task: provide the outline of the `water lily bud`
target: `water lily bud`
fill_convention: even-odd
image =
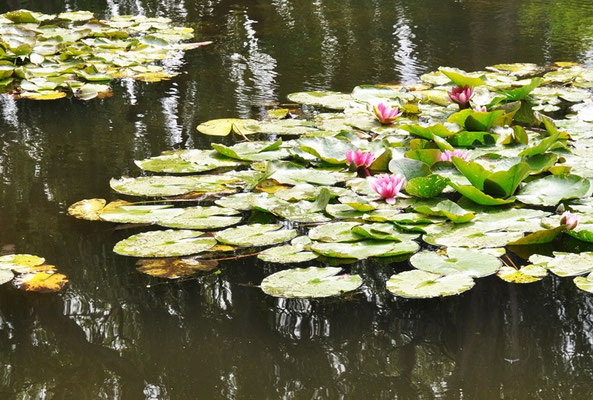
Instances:
[[[563,213],[560,222],[561,225],[565,225],[567,230],[572,230],[576,228],[578,224],[578,217],[575,215],[567,211]]]

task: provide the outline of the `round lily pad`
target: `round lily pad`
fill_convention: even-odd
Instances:
[[[219,232],[215,235],[216,240],[222,243],[244,247],[256,247],[265,246],[282,243],[291,240],[297,236],[296,230],[288,229],[280,229],[283,225],[275,224],[253,224],[251,225],[245,225],[234,228],[230,228]]]
[[[500,268],[502,264],[498,258],[484,251],[470,249],[456,248],[447,248],[447,255],[440,255],[433,251],[423,251],[414,255],[410,259],[410,263],[418,269],[442,275],[461,274],[465,274],[474,278],[484,277],[496,273]]]
[[[107,203],[105,199],[96,198],[92,199],[87,199],[79,201],[71,205],[68,209],[68,214],[76,218],[94,221],[100,220],[99,216],[99,212],[104,208]]]
[[[209,250],[217,244],[216,239],[209,237],[199,237],[203,232],[191,230],[157,230],[133,235],[117,243],[114,248],[114,252],[121,255],[140,257],[170,257],[191,255]]]
[[[350,242],[362,240],[363,237],[352,232],[353,227],[360,225],[360,223],[354,222],[334,222],[336,223],[331,223],[314,227],[309,231],[308,236],[313,240],[325,242]]]
[[[420,270],[412,270],[393,275],[387,282],[387,289],[393,294],[397,296],[409,298],[430,298],[454,295],[460,294],[472,288],[475,283],[473,279],[466,274],[454,274],[442,276],[437,274]]]
[[[120,207],[105,209],[99,213],[100,219],[105,221],[121,223],[154,223],[162,219],[170,219],[182,213],[184,210],[177,208],[171,208],[171,205],[124,205]]]
[[[576,286],[580,289],[587,292],[592,293],[593,293],[593,273],[591,273],[586,277],[581,277],[583,276],[575,277],[573,280]]]
[[[216,193],[225,191],[227,189],[225,184],[240,181],[236,179],[232,179],[216,176],[202,176],[196,177],[168,176],[157,176],[130,178],[112,179],[109,184],[116,192],[133,196],[157,197],[176,196],[193,192],[204,193]]]
[[[283,246],[273,247],[263,251],[258,254],[258,259],[266,262],[286,264],[287,263],[299,263],[313,260],[319,257],[317,254],[313,252],[303,250],[303,246],[295,245],[287,245]]]
[[[387,242],[372,240],[364,240],[351,243],[329,243],[315,242],[311,245],[311,249],[315,252],[327,257],[342,258],[365,259],[371,257],[388,257],[408,254],[412,254],[419,250],[419,246],[415,241],[392,242]]]
[[[317,268],[319,267],[309,267],[284,270],[271,275],[265,278],[261,284],[261,288],[266,294],[277,297],[300,298],[314,298],[335,296],[358,289],[362,284],[362,279],[357,275],[337,275],[341,270],[341,268],[333,267]]]
[[[0,270],[4,270],[15,271],[21,273],[29,272],[31,268],[43,264],[46,260],[43,258],[38,256],[26,254],[11,254],[9,255],[0,256]]]

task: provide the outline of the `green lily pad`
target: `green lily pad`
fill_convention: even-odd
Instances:
[[[576,286],[581,290],[591,293],[593,293],[593,273],[591,273],[586,277],[581,277],[583,276],[575,277],[574,280],[573,280]]]
[[[457,86],[465,86],[474,87],[478,86],[485,85],[485,83],[481,78],[473,77],[468,76],[460,73],[453,70],[441,67],[439,71],[448,77],[453,84]]]
[[[242,165],[239,161],[220,156],[220,154],[212,150],[186,150],[188,151],[177,152],[170,154],[165,154],[134,162],[140,168],[147,171],[163,173],[193,173],[209,171],[217,168],[234,167]]]
[[[300,244],[291,244],[289,245],[279,246],[270,248],[263,251],[258,254],[258,259],[266,262],[286,264],[306,262],[318,258],[317,254],[313,252],[304,250],[304,246]],[[294,243],[297,238],[295,238],[292,243]]]
[[[222,243],[236,246],[247,247],[259,247],[272,245],[282,243],[291,240],[297,236],[296,230],[290,229],[280,229],[283,225],[275,224],[251,224],[227,229],[216,233],[215,238]]]
[[[486,206],[495,206],[509,204],[514,202],[514,196],[506,199],[499,198],[495,198],[483,192],[474,186],[458,185],[449,180],[449,186],[453,187],[455,190],[467,198],[478,204]]]
[[[423,236],[423,241],[429,244],[441,246],[454,247],[463,247],[479,249],[502,247],[513,241],[517,240],[523,236],[523,232],[483,232],[477,228],[475,229],[469,229],[461,231],[453,229],[449,231],[442,233],[431,234]]]
[[[405,188],[406,193],[410,194],[410,195],[422,198],[432,198],[441,194],[441,193],[448,184],[449,179],[436,174],[431,174],[431,175],[412,178],[406,183]]]
[[[378,240],[399,242],[408,241],[418,238],[418,234],[403,233],[397,229],[395,225],[390,223],[374,223],[370,224],[365,224],[354,226],[351,231],[355,234],[368,239],[374,239]]]
[[[117,243],[114,248],[114,252],[121,255],[137,257],[171,257],[191,255],[207,251],[216,245],[216,240],[209,237],[199,237],[203,232],[190,230],[157,230],[133,235]]]
[[[244,161],[256,161],[277,160],[285,158],[289,156],[288,150],[281,148],[282,140],[280,139],[274,142],[249,142],[239,143],[233,146],[226,146],[221,144],[213,143],[211,146],[220,154],[229,158]]]
[[[300,138],[297,143],[302,150],[315,156],[330,164],[344,164],[347,162],[346,157],[346,152],[353,149],[353,145],[349,141],[340,139],[333,137],[313,137],[309,138]]]
[[[590,183],[588,179],[584,179],[575,175],[562,176],[550,175],[543,178],[532,181],[526,184],[518,193],[516,197],[521,203],[545,206],[555,206],[563,200],[578,198],[585,196],[590,191]]]
[[[174,208],[170,205],[123,205],[118,207],[105,209],[98,214],[100,219],[104,221],[120,223],[144,223],[151,224],[163,219],[170,219],[182,213],[183,209]]]
[[[15,271],[19,273],[24,273],[28,272],[31,268],[36,266],[41,265],[45,262],[44,258],[38,256],[26,254],[12,254],[8,255],[0,256],[0,271],[4,270],[7,271]],[[4,274],[5,278],[9,274]]]
[[[353,233],[351,229],[361,224],[357,222],[336,222],[318,226],[311,229],[308,234],[309,238],[317,241],[334,243],[339,242],[352,242],[362,240],[363,236]]]
[[[553,273],[561,277],[565,277],[581,275],[593,271],[593,253],[589,252],[575,253],[570,253],[554,252],[554,257],[546,261],[544,265]],[[533,261],[531,257],[529,261]]]
[[[432,207],[425,205],[420,205],[414,206],[414,211],[431,216],[438,216],[445,217],[455,223],[465,223],[471,221],[476,215],[464,209],[455,203],[449,200],[443,200]]]
[[[498,258],[485,251],[448,247],[446,256],[440,255],[432,251],[423,251],[412,256],[410,262],[413,266],[421,270],[434,273],[441,275],[464,274],[474,278],[484,277],[496,273],[500,268],[502,264]]]
[[[348,94],[328,91],[327,92],[319,91],[314,91],[310,92],[302,92],[292,93],[287,96],[290,101],[297,103],[320,107],[323,108],[335,110],[342,110],[354,102],[353,98]]]
[[[237,224],[242,220],[242,216],[236,216],[237,211],[233,209],[222,208],[218,207],[208,207],[196,206],[180,209],[181,212],[171,217],[159,218],[157,221],[158,225],[166,227],[182,229],[215,229],[222,228]]]
[[[317,268],[319,267],[310,267],[285,270],[278,272],[267,277],[261,282],[261,288],[266,294],[277,297],[300,298],[311,298],[335,296],[358,289],[362,284],[362,279],[357,275],[337,275],[341,270],[341,268],[333,267]]]
[[[469,276],[465,274],[456,274],[441,276],[441,275],[419,270],[414,270],[402,272],[392,276],[387,282],[387,288],[393,295],[408,298],[430,298],[447,296],[460,294],[472,288],[475,284],[473,279]]]
[[[273,179],[278,182],[283,184],[294,185],[305,183],[332,186],[340,182],[343,182],[355,176],[355,174],[328,170],[315,169],[303,167],[299,164],[290,162],[274,162],[269,164],[270,179]]]
[[[207,121],[197,126],[197,129],[200,133],[211,136],[226,136],[233,132],[237,133],[241,133],[244,131],[243,127],[245,124],[256,123],[258,122],[254,120],[247,120],[232,118],[228,118],[226,119],[218,119]]]
[[[408,254],[412,254],[419,250],[419,246],[415,241],[389,242],[370,240],[364,240],[362,241],[343,243],[329,243],[315,242],[311,245],[311,249],[317,253],[327,257],[342,258],[364,259],[372,257],[388,257]]]
[[[112,179],[109,184],[116,192],[132,196],[157,197],[176,196],[194,192],[201,193],[217,193],[229,190],[226,184],[239,183],[238,179],[219,176],[211,176],[203,175],[201,176],[184,177],[176,176],[158,176]]]

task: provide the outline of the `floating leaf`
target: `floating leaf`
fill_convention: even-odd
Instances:
[[[464,209],[455,203],[449,200],[443,200],[432,207],[425,205],[420,205],[414,206],[414,210],[420,213],[432,216],[440,216],[445,217],[455,223],[464,223],[468,222],[474,218],[474,214]]]
[[[401,233],[394,224],[386,223],[374,223],[372,224],[365,224],[354,226],[351,231],[355,234],[365,238],[387,241],[393,241],[397,242],[408,241],[418,238],[418,234]]]
[[[160,225],[166,227],[182,229],[213,229],[227,227],[238,223],[242,220],[242,216],[234,216],[238,213],[236,210],[218,207],[206,207],[197,206],[178,209],[180,213],[177,213],[171,217],[160,217],[156,222]]]
[[[344,164],[347,162],[346,157],[346,152],[353,149],[353,145],[349,141],[340,139],[333,137],[314,137],[310,138],[300,138],[297,143],[302,150],[315,156],[326,162],[333,164]]]
[[[536,282],[542,279],[547,276],[547,269],[537,265],[530,264],[522,267],[519,270],[509,266],[504,266],[497,272],[497,276],[503,280],[507,282],[514,283],[531,283]]]
[[[430,298],[454,295],[460,294],[470,289],[474,286],[474,280],[469,276],[465,274],[455,274],[443,276],[425,271],[416,270],[402,272],[392,276],[387,282],[387,289],[393,294],[397,296],[409,298]]]
[[[310,251],[304,251],[304,246],[296,244],[290,244],[292,245],[287,245],[269,248],[263,251],[258,254],[258,259],[266,262],[286,264],[298,263],[310,261],[318,258],[318,255]]]
[[[44,293],[60,291],[68,282],[66,275],[56,272],[54,268],[43,271],[25,273],[16,277],[13,282],[15,286],[19,289],[27,291]]]
[[[498,258],[484,251],[449,247],[447,250],[447,255],[443,256],[431,251],[423,251],[412,256],[409,262],[416,268],[441,275],[464,274],[474,278],[478,278],[494,274],[499,270],[502,264]]]
[[[591,273],[586,277],[575,277],[573,281],[578,288],[584,291],[591,293],[593,293],[593,273]]]
[[[227,184],[235,184],[241,182],[241,180],[230,177],[201,175],[188,177],[174,176],[158,176],[112,179],[109,184],[116,192],[132,196],[158,197],[175,196],[191,193],[218,193],[228,191]]]
[[[534,264],[538,264],[546,267],[552,272],[560,277],[564,277],[580,275],[593,271],[593,253],[589,252],[575,253],[570,253],[554,252],[554,257],[538,263],[539,260],[534,260],[533,256],[529,258]]]
[[[441,194],[441,193],[448,184],[448,179],[436,174],[425,176],[412,178],[406,183],[405,188],[406,193],[421,198],[432,198]]]
[[[315,242],[311,245],[311,249],[317,253],[327,257],[344,258],[365,259],[371,257],[389,257],[415,253],[419,249],[419,245],[415,241],[392,242],[385,242],[373,240],[364,240],[362,241],[347,243],[329,243]]]
[[[290,101],[298,103],[336,110],[342,110],[352,103],[353,101],[352,97],[348,94],[328,91],[327,92],[319,91],[313,91],[311,92],[302,92],[292,93],[287,96]]]
[[[93,198],[95,199],[87,199],[79,201],[71,205],[68,209],[68,214],[76,218],[85,220],[96,221],[100,220],[99,213],[105,206],[107,203],[105,199]]]
[[[585,196],[589,192],[590,186],[590,181],[575,175],[562,176],[550,175],[543,178],[532,181],[526,184],[517,194],[517,198],[521,203],[545,206],[554,206],[563,200],[578,198]]]
[[[478,86],[485,85],[485,82],[481,79],[467,76],[449,69],[444,68],[440,67],[439,71],[448,77],[453,84],[457,86],[467,86],[474,87]]]
[[[297,231],[290,229],[280,229],[282,226],[278,224],[254,224],[250,225],[244,225],[239,227],[226,229],[217,233],[215,237],[219,242],[232,245],[244,247],[259,247],[282,243],[290,240],[297,236]]]
[[[529,234],[524,237],[512,242],[509,242],[508,245],[525,245],[542,244],[549,243],[556,239],[560,234],[566,231],[566,226],[559,226],[554,228],[541,230],[534,232]]]
[[[334,243],[339,242],[350,242],[362,240],[363,237],[353,232],[351,229],[361,224],[357,222],[336,222],[318,226],[311,229],[308,234],[309,238],[317,241]]]
[[[241,133],[245,131],[244,125],[252,123],[257,123],[257,120],[248,120],[232,118],[228,118],[226,119],[217,119],[208,121],[201,124],[197,126],[197,129],[200,133],[211,136],[226,136],[233,132],[237,133]]]
[[[341,270],[341,268],[333,267],[317,268],[319,267],[311,267],[307,268],[299,268],[280,271],[265,278],[261,284],[261,288],[266,294],[277,297],[311,298],[335,296],[358,289],[362,284],[362,279],[357,275],[337,275]]]
[[[216,245],[216,239],[208,237],[199,237],[203,232],[191,230],[157,230],[133,235],[117,243],[114,248],[114,252],[121,255],[140,257],[174,257],[195,254],[209,250]]]
[[[160,220],[165,220],[170,219],[184,212],[183,210],[178,208],[171,208],[171,205],[123,205],[119,207],[110,207],[99,212],[99,218],[105,221],[121,223],[155,223]]]
[[[45,259],[41,257],[33,255],[25,254],[12,254],[8,255],[0,256],[0,270],[9,270],[15,271],[19,273],[29,272],[33,266],[35,267],[44,263]]]

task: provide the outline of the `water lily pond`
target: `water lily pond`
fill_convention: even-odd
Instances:
[[[0,288],[0,392],[6,398],[273,398],[463,398],[588,399],[592,388],[590,316],[593,305],[593,188],[590,156],[593,152],[593,26],[583,11],[593,11],[592,2],[436,2],[388,1],[347,3],[321,0],[304,6],[295,2],[168,2],[146,0],[103,5],[83,1],[53,5],[42,2],[1,7],[0,106],[2,110]]]

